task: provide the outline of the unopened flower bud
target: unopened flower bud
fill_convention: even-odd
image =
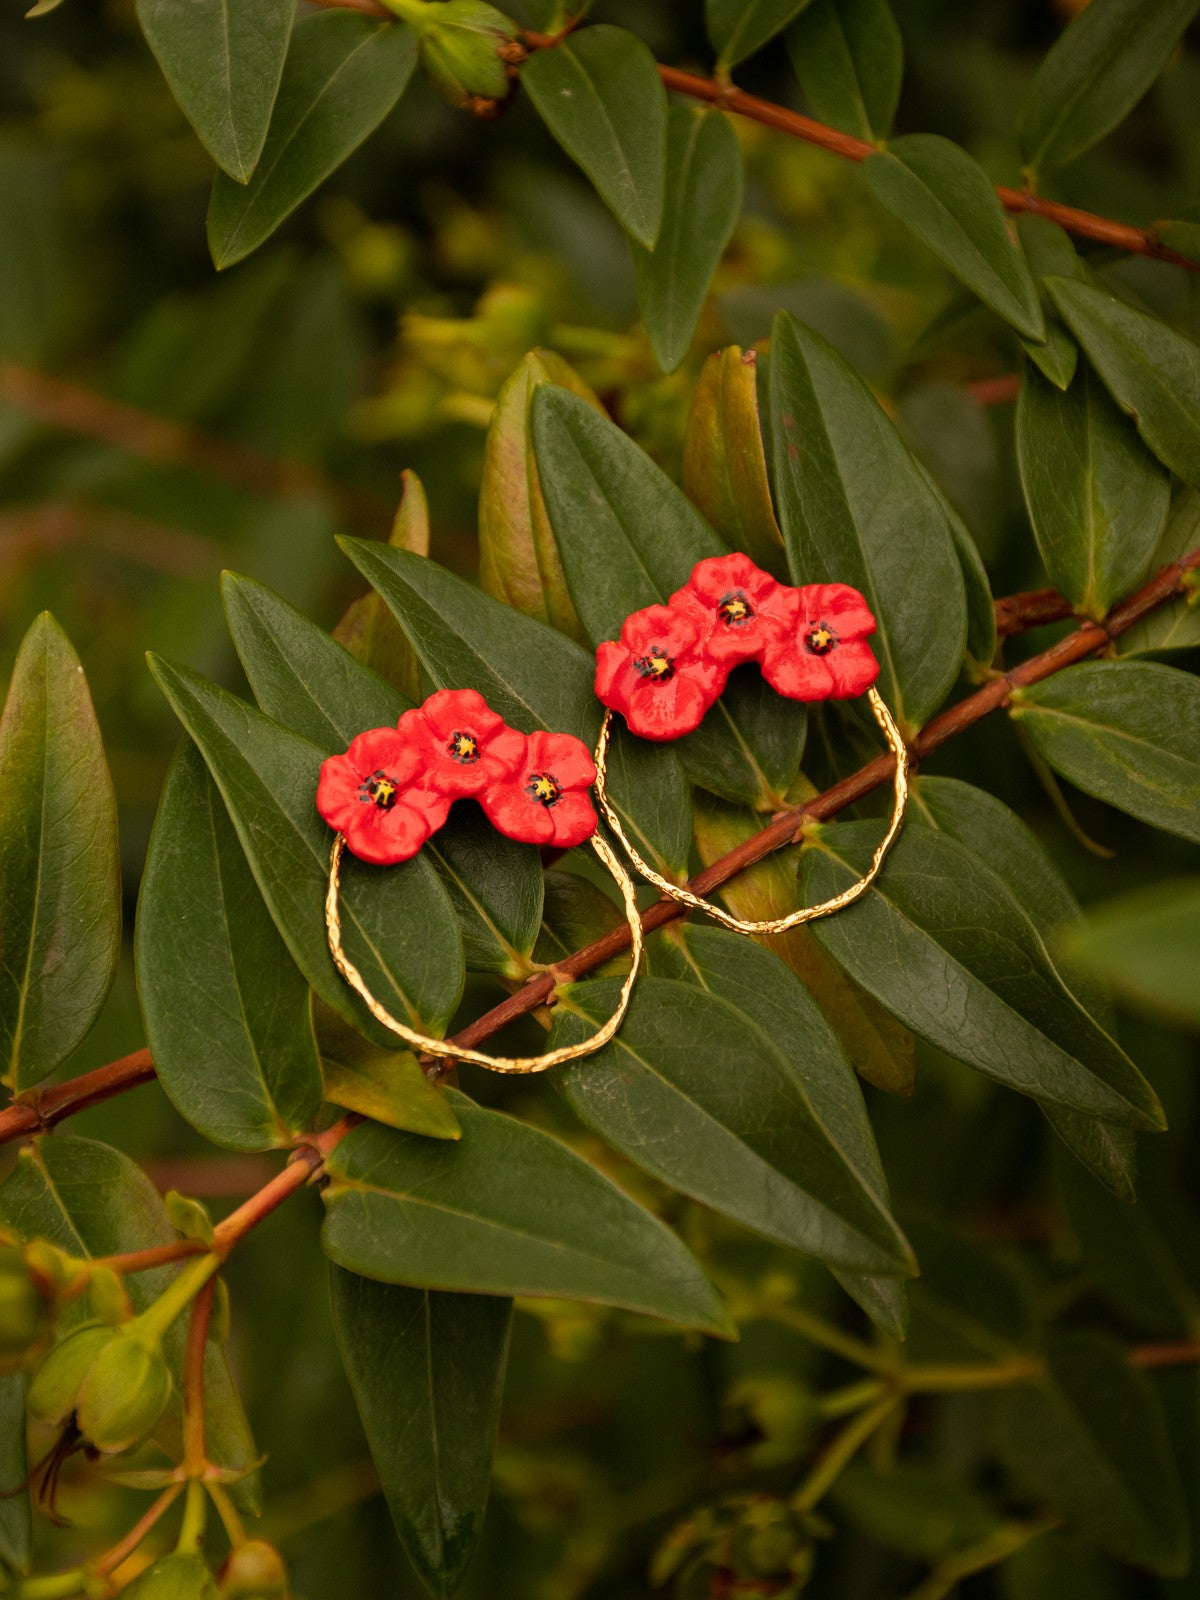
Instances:
[[[33,1378],[27,1397],[27,1408],[31,1416],[52,1425],[64,1424],[76,1409],[80,1390],[98,1355],[116,1337],[111,1327],[92,1323],[77,1329],[67,1335],[49,1354]]]
[[[499,101],[507,97],[510,85],[509,67],[500,51],[510,51],[518,31],[514,22],[483,0],[446,0],[428,8],[429,19],[421,32],[421,60],[423,68],[442,96],[455,106],[467,106],[476,100]]]
[[[160,1559],[138,1576],[129,1586],[122,1590],[122,1600],[216,1600],[216,1588],[211,1574],[202,1557],[198,1553],[176,1551]]]
[[[133,1333],[118,1331],[98,1353],[79,1388],[76,1412],[81,1435],[103,1453],[116,1453],[131,1448],[151,1432],[167,1407],[173,1381],[160,1348]]]
[[[288,1593],[288,1576],[283,1560],[273,1546],[261,1540],[250,1540],[230,1552],[219,1573],[218,1600],[285,1600]]]

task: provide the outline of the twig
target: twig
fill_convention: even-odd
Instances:
[[[155,1076],[155,1067],[149,1050],[141,1049],[63,1084],[44,1090],[36,1090],[0,1112],[0,1144],[35,1133],[47,1131],[57,1123],[73,1114],[152,1080]]]
[[[189,1321],[184,1364],[184,1467],[190,1474],[199,1475],[206,1466],[204,1370],[207,1338],[216,1284],[215,1275],[202,1287],[192,1304]]]
[[[1053,588],[1019,593],[998,599],[994,603],[997,633],[1002,637],[1013,635],[1030,628],[1069,618],[1074,614],[1071,604]]]
[[[112,1573],[134,1551],[183,1491],[183,1483],[172,1483],[162,1492],[128,1533],[115,1545],[94,1563],[94,1570],[101,1574]]]

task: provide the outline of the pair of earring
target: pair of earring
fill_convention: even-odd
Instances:
[[[665,895],[741,934],[777,933],[837,911],[857,900],[873,883],[902,824],[908,793],[908,754],[899,730],[873,684],[880,669],[867,641],[876,624],[862,594],[845,584],[791,586],[778,582],[741,553],[702,560],[666,605],[653,605],[626,618],[619,640],[600,644],[594,685],[605,712],[594,757],[580,739],[561,733],[524,734],[508,726],[474,690],[440,690],[400,717],[396,728],[368,730],[354,739],[346,753],[324,761],[317,790],[317,809],[334,831],[325,914],[331,955],[342,975],[381,1023],[416,1051],[509,1073],[536,1073],[598,1051],[614,1037],[624,1018],[639,967],[644,939],[633,882],[599,828],[587,791],[593,787],[603,819],[637,871]],[[619,887],[630,934],[632,960],[612,1016],[586,1040],[533,1058],[503,1058],[422,1035],[391,1015],[375,998],[342,946],[339,904],[340,871],[344,847],[365,861],[380,865],[407,860],[445,821],[454,799],[475,798],[499,832],[524,842],[570,848],[588,841]],[[639,855],[610,802],[606,786],[606,760],[614,711],[622,714],[632,734],[661,742],[692,733],[722,691],[733,666],[757,661],[767,681],[782,695],[803,701],[866,696],[895,759],[892,818],[865,875],[832,899],[773,920],[743,921],[656,873]]]

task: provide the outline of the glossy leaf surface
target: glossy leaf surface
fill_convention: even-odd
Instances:
[[[903,42],[888,0],[812,0],[788,31],[787,42],[792,64],[815,117],[869,143],[887,138],[900,94],[904,68]]]
[[[1118,654],[1126,657],[1153,652],[1192,648],[1200,644],[1200,592],[1194,586],[1183,595],[1155,611],[1121,635],[1116,644]],[[1200,550],[1200,491],[1188,489],[1178,495],[1172,506],[1160,541],[1151,560],[1150,570],[1155,573],[1168,564]]]
[[[705,20],[709,39],[718,53],[718,72],[734,66],[760,49],[787,26],[808,5],[808,0],[705,0]]]

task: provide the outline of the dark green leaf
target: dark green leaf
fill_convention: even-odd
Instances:
[[[1048,218],[1032,214],[1022,214],[1013,219],[1030,270],[1038,281],[1053,276],[1075,277],[1086,280],[1087,273],[1075,250],[1070,238],[1062,227]],[[1047,326],[1046,342],[1022,339],[1022,345],[1027,355],[1057,388],[1065,390],[1071,382],[1078,364],[1078,347],[1043,288],[1040,295]]]
[[[303,735],[326,754],[341,753],[357,734],[371,727],[394,725],[410,702],[354,659],[329,636],[268,589],[247,579],[226,573],[222,587],[230,630],[252,688],[264,712]],[[468,967],[519,975],[536,938],[541,916],[541,868],[536,848],[509,840],[487,825],[476,807],[460,807],[426,848],[438,869],[460,922]]]
[[[620,924],[623,919],[615,903],[592,882],[576,873],[562,870],[547,872],[543,927],[534,953],[537,960],[552,964],[604,935]],[[623,958],[618,957],[617,962],[624,966]]]
[[[999,1531],[1001,1520],[978,1495],[943,1472],[917,1462],[900,1462],[891,1470],[882,1473],[857,1460],[838,1478],[830,1497],[838,1513],[874,1543],[925,1562],[935,1562],[959,1548],[980,1542]]]
[[[370,591],[350,604],[331,636],[358,661],[396,688],[410,704],[421,700],[419,661],[387,606],[374,591]],[[394,548],[406,549],[423,557],[429,555],[430,531],[428,505],[423,485],[415,472],[406,468],[402,473],[402,496],[388,541]]]
[[[426,1587],[437,1597],[450,1597],[458,1588],[480,1536],[503,1391],[511,1315],[511,1300],[480,1295],[447,1294],[372,1281],[331,1266],[330,1289],[333,1317],[344,1363],[399,1537]]]
[[[1200,967],[1200,879],[1188,878],[1133,893],[1090,909],[1088,923],[1071,929],[1064,937],[1064,947],[1071,960],[1091,970],[1132,1003],[1200,1027],[1200,987],[1196,982]]]
[[[344,550],[393,609],[435,684],[446,687],[474,687],[510,725],[529,733],[541,728],[574,734],[592,746],[599,731],[601,709],[593,693],[594,660],[588,652],[545,625],[510,610],[435,564],[364,541],[344,540]],[[687,810],[678,815],[683,789],[676,756],[663,745],[654,752],[639,753],[640,773],[653,775],[654,782],[625,790],[620,762],[614,766],[613,800],[616,808],[659,858],[675,869],[682,867]]]
[[[248,1150],[290,1145],[295,1134],[313,1128],[321,1102],[321,1076],[311,1022],[308,988],[270,919],[216,787],[196,749],[186,742],[175,759],[164,787],[141,888],[135,940],[139,993],[148,1041],[162,1087],[183,1116],[215,1143]]]
[[[250,177],[262,152],[282,71],[295,11],[291,0],[161,0],[138,0],[137,13],[144,33],[181,108],[217,164],[242,184]]]
[[[1014,695],[1014,710],[1039,752],[1052,767],[1080,789],[1158,827],[1200,843],[1200,680],[1164,665],[1138,662],[1096,662],[1076,665]]]
[[[32,1510],[29,1488],[25,1483],[27,1472],[25,1392],[28,1381],[23,1373],[15,1372],[0,1375],[0,1563],[21,1572],[28,1572],[32,1551]]]
[[[89,1258],[142,1250],[173,1243],[177,1237],[159,1195],[147,1176],[123,1153],[98,1141],[59,1134],[22,1149],[16,1167],[0,1189],[0,1217],[23,1238],[41,1237],[73,1255]],[[210,1339],[205,1358],[205,1436],[210,1458],[216,1465],[245,1470],[259,1458],[222,1350]],[[160,1267],[130,1275],[126,1285],[135,1311],[144,1310],[172,1282],[178,1268]],[[182,1374],[186,1329],[182,1318],[169,1329],[164,1347],[179,1390]],[[181,1410],[176,1398],[158,1435],[178,1460]],[[255,1472],[234,1490],[247,1509],[258,1511],[258,1478]],[[86,1302],[77,1303],[74,1316],[86,1320]]]
[[[1045,280],[1047,289],[1114,399],[1132,418],[1146,445],[1173,471],[1186,481],[1200,487],[1200,348],[1153,316],[1135,309],[1101,289],[1068,278],[1054,277]]]
[[[1161,72],[1183,32],[1198,9],[1197,0],[1092,0],[1074,19],[1044,59],[1026,95],[1018,123],[1021,145],[1030,172],[1065,164],[1081,154],[1121,122]]]
[[[563,1143],[511,1117],[473,1105],[465,1096],[450,1092],[464,1134],[460,1143],[436,1142],[368,1124],[357,1127],[337,1146],[326,1166],[324,1249],[337,1264],[380,1281],[485,1294],[549,1296],[615,1304],[718,1334],[729,1327],[714,1290],[676,1236]]]
[[[913,1269],[910,1253],[877,1191],[816,1111],[804,1077],[748,1014],[729,1001],[689,985],[643,977],[616,1041],[563,1073],[563,1089],[576,1112],[606,1140],[660,1179],[767,1237],[849,1270],[903,1275]],[[618,980],[600,980],[574,987],[557,1009],[553,1045],[576,1043],[613,1009]],[[845,1064],[835,1038],[811,1001],[802,1014],[803,1038],[827,1077]]]
[[[881,204],[915,233],[962,283],[1028,339],[1044,340],[1046,331],[1037,290],[1018,245],[1014,241],[993,185],[981,168],[961,147],[938,135],[913,133],[891,141],[887,150],[869,156],[863,166],[867,183]]]
[[[709,39],[718,53],[717,71],[719,75],[759,50],[805,8],[810,0],[705,0],[705,19]]]
[[[1017,408],[1017,446],[1022,488],[1039,550],[1052,584],[1086,616],[1103,617],[1116,599],[1136,588],[1146,576],[1166,518],[1170,497],[1170,477],[1140,443],[1132,424],[1118,410],[1092,372],[1082,369],[1064,394],[1032,368],[1026,368]]]
[[[1022,1271],[1003,1254],[961,1234],[948,1222],[915,1218],[908,1224],[921,1265],[921,1277],[911,1288],[913,1311],[913,1341],[926,1356],[955,1361],[985,1356],[998,1361],[1017,1353],[1028,1354],[1039,1339],[1036,1301]]]
[[[394,1036],[374,1020],[335,968],[328,949],[324,910],[332,835],[314,807],[322,751],[190,670],[151,657],[151,668],[181,721],[200,749],[219,788],[263,897],[301,972],[327,1003],[378,1044],[394,1044]],[[463,983],[462,948],[450,903],[429,860],[420,855],[396,867],[372,868],[347,857],[343,864],[341,901],[346,949],[372,992],[392,1013],[428,1032],[443,1028],[458,1003]]]
[[[1036,929],[1002,880],[959,843],[934,830],[909,827],[893,847],[880,882],[852,907],[813,923],[814,935],[850,975],[919,1036],[990,1076],[1028,1094],[1133,1127],[1158,1128],[1164,1124],[1156,1096],[1131,1062],[1074,998],[1051,963]],[[876,822],[827,826],[802,856],[802,892],[809,903],[827,899],[863,873],[880,828]]]
[[[662,221],[665,193],[667,102],[654,59],[644,43],[626,30],[599,24],[578,32],[551,49],[536,51],[521,69],[521,81],[540,116],[567,154],[580,165],[628,234],[645,248],[654,248]]]
[[[577,613],[592,643],[617,636],[629,613],[665,600],[688,580],[697,561],[724,553],[722,545],[681,492],[619,428],[564,391],[546,386],[536,394],[533,407],[533,434],[543,491]],[[678,744],[679,753],[690,779],[738,801],[769,807],[778,806],[800,763],[806,725],[804,710],[767,690],[753,668],[736,676],[701,728]]]
[[[871,642],[881,663],[880,690],[904,729],[916,730],[940,704],[957,677],[966,644],[966,603],[952,526],[943,500],[860,378],[824,340],[789,317],[779,318],[773,339],[770,371],[777,496],[794,582],[846,582],[863,591],[879,626]]]
[[[391,110],[405,90],[416,64],[416,44],[409,30],[398,21],[380,24],[350,12],[336,11],[309,17],[294,28],[262,154],[251,179],[244,187],[222,172],[215,179],[208,212],[208,241],[217,268],[230,266],[258,247],[300,203],[354,151]]]
[[[1200,644],[1200,588],[1193,586],[1176,600],[1158,608],[1118,638],[1115,648],[1122,657],[1154,652],[1193,648]],[[1150,564],[1150,571],[1156,572],[1200,548],[1200,491],[1186,488],[1174,501],[1161,539]]]
[[[1189,1541],[1186,1514],[1159,1402],[1145,1375],[1129,1366],[1118,1347],[1097,1332],[1058,1334],[1048,1349],[1049,1375],[1036,1385],[1017,1387],[1001,1396],[997,1408],[997,1437],[1004,1461],[1022,1488],[1048,1502],[1103,1548],[1127,1561],[1164,1575],[1179,1575],[1187,1570]]]
[[[787,42],[792,64],[815,117],[867,142],[884,140],[890,131],[903,80],[903,42],[888,0],[814,0],[788,31]]]
[[[667,134],[666,197],[660,236],[653,252],[634,242],[632,248],[641,317],[662,371],[674,372],[688,352],[708,291],[709,284],[738,219],[742,203],[742,158],[737,138],[727,117],[716,111],[676,105],[670,109]]]
[[[0,929],[0,1079],[16,1092],[26,1089],[56,1069],[90,1030],[111,987],[119,952],[121,919],[116,802],[83,669],[67,638],[48,612],[32,624],[19,650],[0,723]]]

